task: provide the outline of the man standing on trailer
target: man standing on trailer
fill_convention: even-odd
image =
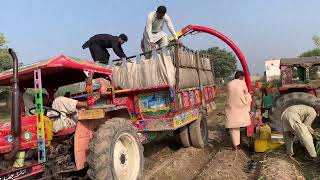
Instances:
[[[142,48],[143,52],[147,52],[150,51],[158,46],[161,47],[167,46],[169,42],[167,36],[167,34],[163,31],[163,27],[164,23],[166,24],[170,32],[176,41],[178,38],[175,32],[174,27],[169,16],[166,14],[167,10],[165,6],[159,6],[156,11],[151,12],[148,16],[145,28],[143,35],[142,44]]]
[[[97,34],[92,37],[86,42],[83,44],[82,48],[85,49],[89,47],[90,52],[92,57],[95,62],[99,62],[104,64],[108,64],[108,63],[110,56],[107,49],[112,48],[116,55],[120,57],[121,58],[125,58],[126,56],[122,49],[121,45],[128,41],[127,35],[123,34],[118,35],[120,36],[115,36],[108,34]]]
[[[227,99],[225,108],[226,116],[226,120],[225,127],[229,129],[232,142],[234,151],[238,149],[240,144],[240,127],[246,127],[250,125],[251,124],[250,117],[250,104],[252,100],[244,80],[244,73],[241,71],[237,71],[235,74],[235,79],[231,81],[227,84]]]

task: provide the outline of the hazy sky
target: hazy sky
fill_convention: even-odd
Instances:
[[[0,30],[10,42],[9,46],[16,50],[21,61],[26,64],[62,54],[83,58],[92,59],[88,49],[82,50],[81,46],[89,37],[97,33],[108,33],[116,35],[126,33],[130,39],[123,47],[127,55],[132,55],[140,53],[140,41],[144,28],[147,14],[160,5],[165,5],[177,31],[189,24],[207,26],[222,32],[230,38],[240,47],[248,61],[249,67],[252,73],[264,72],[264,62],[267,58],[288,57],[297,56],[302,52],[313,48],[312,35],[320,33],[319,9],[320,5],[320,0],[240,0],[197,0],[185,0],[181,1],[175,0],[160,1],[154,0],[90,0],[56,0],[52,1],[34,0],[10,0],[1,2]],[[228,48],[219,40],[210,35],[197,35],[184,38],[182,42],[194,49],[202,49],[217,46]],[[115,57],[112,51],[112,57]]]

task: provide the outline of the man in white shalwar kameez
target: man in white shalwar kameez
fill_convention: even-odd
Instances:
[[[250,115],[250,104],[252,100],[251,97],[250,93],[248,91],[246,84],[244,80],[244,73],[241,71],[237,71],[235,74],[235,79],[231,81],[227,84],[227,99],[225,107],[226,116],[226,120],[225,127],[229,129],[230,135],[232,142],[234,151],[238,149],[240,144],[240,127],[246,127],[250,125],[251,124]]]
[[[164,6],[159,6],[156,11],[151,12],[148,16],[145,28],[143,35],[142,44],[142,48],[143,52],[147,52],[150,51],[158,46],[161,47],[167,46],[169,42],[167,36],[167,35],[163,30],[163,25],[166,24],[170,32],[176,41],[178,38],[175,32],[174,27],[169,16],[166,13],[166,7]]]
[[[288,155],[292,156],[294,154],[293,149],[294,136],[296,136],[299,140],[302,145],[304,145],[308,152],[311,158],[314,159],[317,157],[317,154],[314,146],[312,134],[314,132],[311,126],[317,115],[316,109],[319,113],[320,108],[318,105],[314,107],[312,107],[304,105],[294,105],[289,107],[283,112],[283,113],[281,118],[283,127],[283,134],[286,147]]]

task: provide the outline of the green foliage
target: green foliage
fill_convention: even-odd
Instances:
[[[314,35],[312,39],[313,39],[314,43],[318,49],[319,47],[320,49],[320,37],[316,35]]]
[[[6,47],[7,41],[5,37],[1,32],[0,34],[0,71],[6,70],[12,68],[12,61],[10,55],[9,56],[7,45]]]
[[[213,48],[208,48],[210,49],[199,51],[202,53],[204,53],[209,54],[211,62],[212,68],[213,66],[213,71],[215,75],[216,78],[226,78],[232,75],[236,70],[236,58],[234,54],[233,53],[221,48],[217,47],[211,47]]]
[[[309,70],[309,76],[310,80],[316,80],[320,77],[318,75],[319,67],[317,66],[313,66],[315,67],[311,67]]]
[[[312,38],[314,42],[314,43],[317,48],[304,52],[299,56],[301,57],[318,57],[316,56],[320,57],[320,37],[316,35],[315,34]],[[314,67],[309,70],[309,76],[311,80],[314,80],[319,78],[318,75],[319,68],[318,67]]]
[[[300,57],[311,57],[320,56],[320,48],[315,48],[315,49],[308,51],[305,52],[300,55]]]

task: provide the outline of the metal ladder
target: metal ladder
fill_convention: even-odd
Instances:
[[[41,73],[41,69],[36,69],[38,70],[34,70],[34,83],[35,97],[35,101],[37,129],[37,136],[38,158],[38,162],[46,162],[46,144],[44,126],[44,119],[43,102],[42,93],[43,95],[42,88]]]

